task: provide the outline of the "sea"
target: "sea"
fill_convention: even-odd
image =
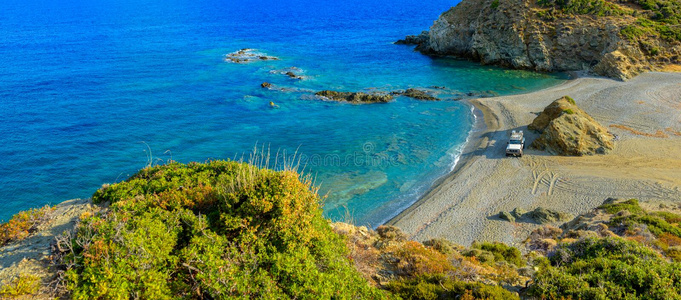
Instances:
[[[174,161],[185,162],[224,159],[247,160],[253,150],[271,155],[270,167],[279,168],[292,161],[318,185],[326,218],[376,227],[391,218],[417,200],[436,180],[451,171],[458,160],[476,121],[470,105],[460,99],[480,95],[503,95],[529,92],[559,84],[567,79],[565,75],[501,69],[454,58],[432,58],[413,51],[413,46],[392,44],[399,39],[428,29],[439,15],[459,2],[438,0],[406,0],[388,1],[366,0],[323,1],[317,0],[68,0],[3,0],[0,4],[0,222],[20,211],[75,198],[89,198],[102,184],[120,182],[146,166]],[[313,95],[318,90],[388,92],[418,87],[438,96],[443,101],[422,101],[398,96],[391,103],[358,105],[327,101]],[[280,59],[239,64],[224,60],[226,55],[247,47],[259,55],[274,56]],[[270,89],[260,87],[264,81],[273,84]],[[303,79],[285,76],[290,71]]]

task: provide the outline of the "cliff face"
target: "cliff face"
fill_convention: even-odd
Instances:
[[[466,0],[441,15],[430,29],[427,37],[416,49],[422,52],[433,55],[451,55],[470,58],[478,60],[484,64],[493,64],[513,68],[546,71],[592,70],[601,75],[624,80],[653,67],[654,63],[649,60],[650,56],[641,49],[640,42],[632,43],[620,34],[622,29],[636,21],[634,10],[622,10],[621,14],[632,14],[607,17],[603,16],[557,13],[555,8],[549,9],[539,6],[535,0]],[[657,46],[656,55],[662,54]],[[678,58],[678,46],[675,50]]]

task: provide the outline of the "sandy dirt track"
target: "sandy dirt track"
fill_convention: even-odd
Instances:
[[[517,207],[528,211],[540,206],[577,215],[588,211],[599,205],[608,197],[623,198],[637,198],[644,202],[671,201],[681,202],[681,73],[646,73],[626,82],[594,77],[582,77],[552,88],[527,94],[474,100],[470,102],[483,112],[485,126],[475,132],[461,161],[453,173],[439,182],[430,192],[411,207],[388,223],[401,228],[415,239],[421,241],[433,238],[446,238],[464,246],[476,241],[499,241],[518,245],[538,224],[523,222],[511,223],[498,218],[499,211],[510,211]],[[558,157],[541,151],[527,150],[523,158],[506,158],[504,151],[511,130],[522,130],[526,133],[528,146],[539,135],[528,132],[527,126],[549,103],[565,95],[571,96],[579,106],[619,137],[614,150],[606,155],[578,157]]]

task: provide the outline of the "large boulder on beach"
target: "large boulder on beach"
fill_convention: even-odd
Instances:
[[[527,128],[542,134],[532,143],[530,147],[559,155],[576,156],[599,154],[604,154],[608,151],[613,149],[614,145],[614,136],[604,127],[577,106],[574,100],[567,96],[565,96],[548,105]]]

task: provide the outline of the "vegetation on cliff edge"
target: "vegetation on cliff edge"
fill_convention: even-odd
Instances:
[[[566,15],[619,16],[630,16],[637,19],[634,23],[621,29],[621,35],[633,42],[647,43],[646,36],[657,36],[671,42],[681,41],[681,2],[672,0],[627,0],[623,1],[601,0],[538,0],[537,3],[540,7],[549,8],[549,10],[538,11],[538,16],[544,19],[552,19]],[[647,49],[651,55],[657,55],[655,49]]]
[[[386,298],[385,292],[368,285],[348,260],[343,238],[332,231],[327,220],[322,217],[318,197],[307,180],[303,180],[293,171],[274,171],[232,161],[215,161],[204,164],[192,163],[187,165],[178,163],[144,169],[124,182],[104,187],[93,195],[94,203],[111,202],[110,210],[102,215],[84,216],[74,236],[60,245],[66,286],[74,299],[105,298],[133,298],[156,299],[185,298],[218,299],[237,298],[303,298],[313,296],[317,298],[360,298],[365,299]]]
[[[73,232],[63,235],[53,249],[52,255],[62,291],[58,295],[78,299],[101,298],[183,299],[282,298],[359,299],[518,299],[522,296],[543,299],[681,299],[681,216],[673,209],[652,212],[642,208],[636,199],[609,201],[597,209],[563,225],[563,229],[547,226],[534,231],[525,243],[527,253],[501,243],[476,242],[469,249],[438,238],[421,243],[412,241],[396,227],[380,226],[376,231],[343,223],[331,223],[322,217],[318,196],[308,180],[291,170],[274,171],[232,161],[214,161],[209,163],[171,164],[145,168],[124,182],[104,186],[93,195],[93,201],[104,207],[98,213],[83,213]],[[0,287],[0,295],[9,297],[36,293],[40,285],[49,281],[31,274],[22,274]],[[18,221],[41,215],[40,211],[33,210],[14,218]]]

